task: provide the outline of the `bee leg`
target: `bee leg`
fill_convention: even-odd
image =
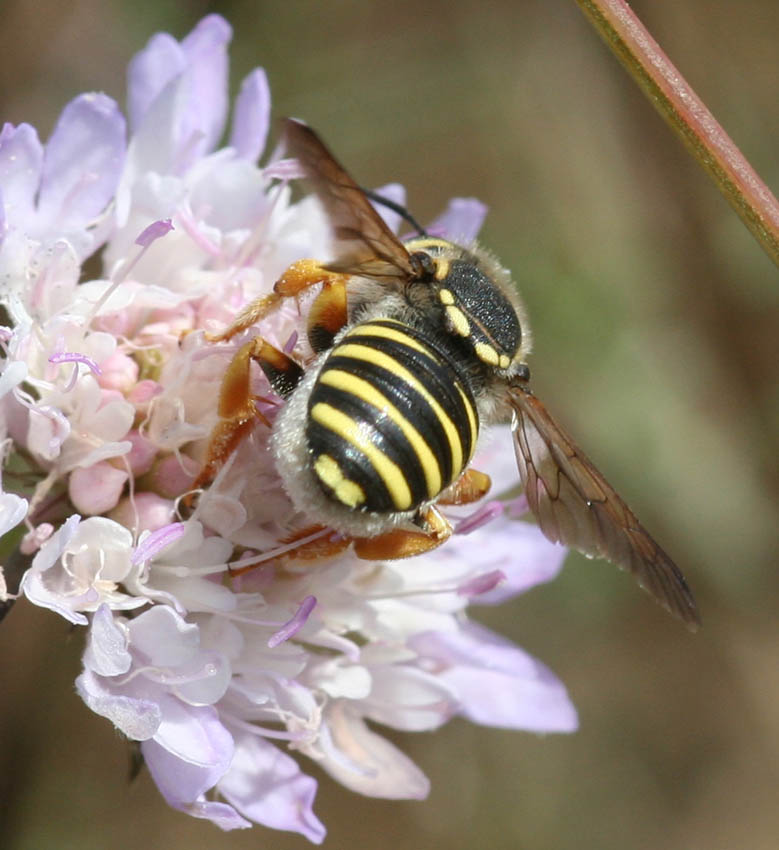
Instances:
[[[280,304],[283,299],[278,293],[274,292],[268,295],[256,299],[248,304],[238,315],[231,325],[221,332],[216,334],[210,333],[205,334],[207,340],[214,343],[228,341],[234,336],[250,327],[262,319]]]
[[[311,259],[304,259],[295,262],[290,265],[276,282],[274,286],[274,294],[281,297],[296,297],[308,288],[319,283],[332,283],[345,282],[348,276],[325,269],[318,261]]]
[[[252,326],[278,307],[285,298],[298,296],[306,289],[321,282],[345,281],[345,276],[326,270],[315,260],[308,259],[298,261],[292,264],[275,284],[273,292],[252,301],[241,311],[231,325],[221,332],[215,334],[207,333],[206,337],[209,342],[219,342],[228,341],[234,336]]]
[[[257,362],[265,373],[274,390],[283,397],[290,394],[295,388],[303,373],[302,367],[286,355],[260,337],[256,337],[241,347],[230,363],[222,380],[218,408],[219,419],[211,434],[205,463],[192,488],[199,488],[211,482],[219,469],[238,445],[251,431],[258,420],[270,428],[270,421],[256,408],[256,397],[251,394],[251,361]]]
[[[478,500],[487,494],[491,486],[490,476],[473,468],[468,468],[460,477],[460,478],[444,490],[438,498],[437,503],[445,505],[458,505],[469,504]]]
[[[315,298],[309,311],[307,327],[308,340],[313,350],[318,353],[330,348],[336,335],[348,323],[347,296],[345,278],[325,281],[322,291]]]
[[[452,526],[435,506],[431,506],[414,521],[421,526],[421,531],[412,531],[397,529],[372,538],[354,538],[354,550],[358,557],[367,560],[390,560],[406,558],[421,554],[437,547],[447,540],[452,534]]]

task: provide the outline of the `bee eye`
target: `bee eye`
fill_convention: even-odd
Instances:
[[[417,251],[410,254],[410,260],[414,268],[415,276],[419,279],[433,278],[435,276],[436,268],[435,262],[429,254],[423,251]]]

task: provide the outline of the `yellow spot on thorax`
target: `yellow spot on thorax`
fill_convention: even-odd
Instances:
[[[454,331],[459,335],[467,338],[471,332],[470,324],[465,314],[456,306],[451,305],[446,307],[446,314],[453,327]]]
[[[450,264],[449,260],[441,258],[437,258],[434,260],[435,266],[435,272],[434,276],[436,280],[441,281],[445,280],[448,276],[450,271]]]
[[[473,347],[478,358],[489,365],[495,366],[499,366],[499,355],[496,349],[492,346],[488,344],[479,342]]]

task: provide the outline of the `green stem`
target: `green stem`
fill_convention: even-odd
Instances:
[[[710,175],[726,198],[775,264],[779,267],[779,203],[700,99],[650,35],[624,0],[576,0],[583,12],[668,123],[680,136],[693,155]]]

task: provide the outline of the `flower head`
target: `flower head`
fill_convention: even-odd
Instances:
[[[1,329],[0,436],[12,458],[0,496],[1,531],[26,523],[23,551],[33,559],[20,588],[27,599],[89,629],[78,690],[87,705],[140,745],[150,773],[171,806],[229,829],[260,823],[322,841],[325,829],[311,810],[317,782],[303,772],[308,757],[348,788],[385,798],[424,797],[429,787],[422,771],[367,721],[405,731],[434,730],[457,713],[482,724],[542,731],[571,731],[577,718],[562,685],[537,661],[466,617],[469,604],[496,604],[556,575],[565,553],[517,517],[517,501],[501,498],[515,480],[505,478],[507,433],[500,433],[475,461],[497,482],[487,503],[451,511],[456,533],[443,547],[414,559],[387,563],[360,560],[349,547],[323,546],[321,557],[302,561],[289,537],[307,519],[295,516],[276,469],[267,426],[258,424],[233,452],[191,513],[182,503],[201,467],[218,414],[220,384],[230,358],[255,329],[225,346],[208,343],[205,332],[223,329],[252,300],[267,294],[289,263],[306,256],[324,256],[331,246],[327,219],[313,198],[293,203],[287,181],[298,174],[293,162],[258,164],[269,125],[269,89],[261,69],[245,78],[235,103],[226,147],[217,147],[227,122],[227,23],[212,14],[180,42],[165,33],[154,36],[129,65],[128,120],[106,95],[82,95],[67,106],[45,147],[32,127],[6,125],[0,136],[0,294],[10,325]],[[261,323],[263,338],[294,356],[306,358],[305,305],[285,304]],[[471,240],[485,212],[477,201],[459,199],[431,227],[431,231]],[[280,404],[260,372],[252,377],[262,418],[271,423]],[[84,280],[83,261],[101,250],[101,277]],[[334,540],[326,527],[309,533],[309,542]],[[387,187],[384,194],[402,199],[400,187]]]

